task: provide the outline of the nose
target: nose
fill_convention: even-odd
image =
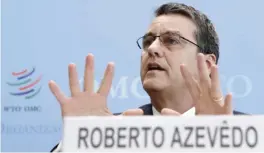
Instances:
[[[147,51],[149,55],[149,56],[154,57],[162,57],[164,53],[163,53],[162,49],[162,45],[158,37],[157,37],[148,48]]]

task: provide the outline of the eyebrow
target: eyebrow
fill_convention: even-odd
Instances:
[[[155,34],[151,32],[149,32],[143,35],[145,36],[142,37],[150,36],[154,36]]]
[[[180,32],[180,31],[175,30],[177,31],[170,30],[166,30],[166,31],[161,33],[161,35],[164,34],[173,34],[171,33],[177,34],[181,36],[182,36]],[[156,34],[152,32],[149,32],[145,34],[144,37],[147,36],[156,36]]]

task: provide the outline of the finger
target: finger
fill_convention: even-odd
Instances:
[[[121,114],[123,116],[139,116],[143,115],[143,110],[141,109],[130,109],[126,111]]]
[[[181,64],[180,66],[180,70],[183,77],[185,81],[185,83],[192,97],[195,102],[197,101],[197,98],[199,98],[201,91],[199,87],[199,84],[198,83],[191,74],[190,72],[184,64]]]
[[[80,92],[80,87],[78,79],[77,71],[76,66],[75,64],[70,64],[68,68],[69,70],[69,83],[70,87],[71,95],[74,96]]]
[[[49,82],[49,87],[52,93],[60,104],[61,104],[65,103],[67,99],[66,97],[55,82],[52,80]]]
[[[86,58],[85,70],[84,77],[84,91],[91,93],[93,92],[94,88],[94,56],[92,54],[88,54],[88,56]]]
[[[208,89],[209,86],[210,88],[210,79],[209,74],[206,63],[204,56],[202,53],[199,53],[197,59],[198,70],[200,79],[200,83],[202,87],[202,88],[207,89]]]
[[[230,115],[233,114],[232,101],[232,94],[231,93],[227,94],[227,96],[225,97],[225,101],[224,105],[225,113]]]
[[[210,93],[211,91],[211,97],[214,99],[220,99],[222,97],[222,93],[221,89],[219,76],[218,71],[218,67],[215,65],[212,66],[211,79],[211,88]]]
[[[103,94],[101,95],[107,96],[111,88],[113,78],[114,70],[114,65],[113,63],[109,63],[107,66],[106,70],[104,74],[104,77],[101,83],[101,85],[98,91],[98,93]]]
[[[161,115],[168,116],[180,116],[181,114],[171,109],[167,108],[163,108],[161,111]]]

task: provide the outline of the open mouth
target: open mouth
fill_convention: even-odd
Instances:
[[[149,63],[148,66],[148,71],[153,71],[155,70],[162,71],[166,70],[162,68],[159,64],[155,63]]]

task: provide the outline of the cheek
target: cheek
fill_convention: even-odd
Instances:
[[[180,67],[180,64],[184,62],[184,55],[183,57],[182,53],[178,52],[173,52],[175,53],[170,52],[172,53],[167,53],[165,57],[167,59],[164,61],[168,62],[166,64],[168,65],[169,69],[172,69],[170,70],[175,71],[176,68],[177,72]]]
[[[146,59],[147,55],[147,52],[143,51],[141,53],[141,61]]]
[[[142,71],[147,61],[147,57],[146,53],[143,52],[141,55],[141,71]]]
[[[197,55],[195,54],[189,54],[185,59],[185,63],[184,63],[187,67],[187,68],[192,75],[193,77],[197,78],[198,71],[197,62]]]
[[[168,66],[169,72],[167,73],[172,73],[169,75],[172,75],[176,77],[180,77],[177,75],[181,75],[180,66],[181,64],[185,64],[188,68],[189,70],[189,67],[191,71],[193,71],[195,66],[195,59],[193,55],[188,54],[187,55],[185,51],[174,51],[176,52],[171,52],[166,54],[166,61]]]

